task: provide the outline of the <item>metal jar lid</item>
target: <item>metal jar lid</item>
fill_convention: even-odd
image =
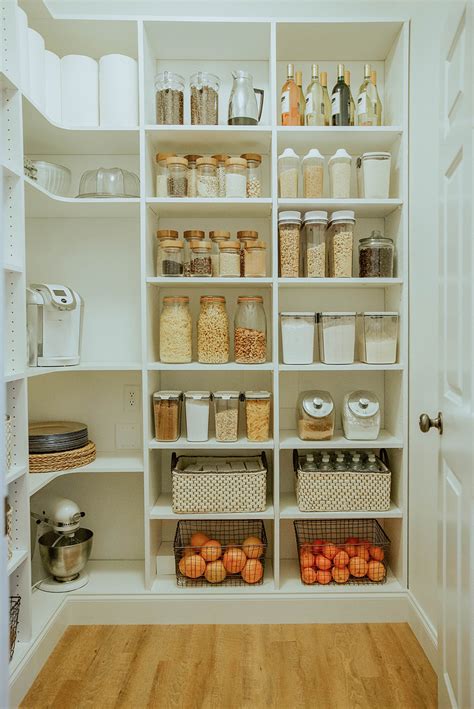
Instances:
[[[366,418],[374,416],[379,411],[380,407],[378,399],[372,392],[364,390],[357,390],[350,393],[347,401],[348,407],[353,414],[358,417]]]
[[[323,418],[331,414],[334,409],[334,403],[328,391],[315,390],[313,391],[309,391],[303,392],[302,399],[302,405],[305,412],[314,418]]]

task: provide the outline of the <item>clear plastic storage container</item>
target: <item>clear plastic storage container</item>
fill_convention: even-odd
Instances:
[[[323,312],[317,314],[318,324],[320,358],[322,363],[329,364],[350,364],[354,363],[355,351],[356,312]]]
[[[187,183],[188,163],[185,158],[177,157],[171,157],[167,159],[168,177],[168,197],[177,198],[183,198],[187,196]]]
[[[218,125],[218,93],[220,84],[220,80],[216,75],[205,72],[198,72],[190,77],[190,88],[191,100],[190,104],[191,112],[191,125]]]
[[[302,161],[303,187],[303,194],[304,198],[322,198],[323,194],[324,159],[318,149],[315,148],[310,150],[304,157]]]
[[[219,263],[220,257],[220,245],[225,243],[229,241],[230,237],[230,232],[222,230],[215,230],[209,232],[209,237],[212,243],[211,257],[212,265],[212,277],[219,277],[220,273],[220,267]]]
[[[203,157],[198,159],[196,162],[197,166],[197,196],[201,198],[214,198],[218,197],[217,161],[212,158]]]
[[[162,253],[161,246],[164,241],[172,240],[177,241],[179,237],[178,231],[169,229],[165,229],[161,230],[157,230],[156,235],[157,240],[156,263],[156,274],[158,277],[162,275],[162,269],[161,265]]]
[[[224,241],[219,244],[219,273],[221,277],[229,277],[236,278],[240,277],[240,241]]]
[[[234,333],[234,351],[235,359],[236,363],[249,364],[262,363],[266,361],[266,317],[263,305],[263,298],[260,296],[239,296],[237,302],[237,308],[235,316]]]
[[[161,255],[159,260],[161,269],[159,275],[163,277],[178,277],[183,276],[183,258],[184,246],[183,242],[178,239],[168,239],[161,241],[160,245]]]
[[[334,436],[335,413],[334,403],[329,392],[317,390],[302,391],[298,398],[296,411],[297,429],[299,438],[303,440],[312,440],[317,441],[330,439]]]
[[[351,169],[351,157],[345,149],[338,149],[334,155],[330,157],[328,163],[330,187],[330,197],[334,199],[350,199]]]
[[[271,393],[267,391],[246,391],[244,394],[245,403],[246,425],[246,436],[249,441],[259,442],[268,441],[271,433],[270,429],[271,411]]]
[[[246,153],[239,156],[247,161],[247,175],[246,194],[248,198],[260,198],[262,195],[262,175],[261,166],[262,158],[260,154],[252,153]]]
[[[179,74],[169,71],[162,71],[155,78],[156,118],[157,125],[182,125],[184,112],[184,88],[185,82],[183,77]]]
[[[222,442],[234,442],[238,440],[239,420],[239,407],[240,391],[218,391],[213,394],[215,418],[215,436],[217,441]]]
[[[290,148],[286,148],[278,158],[278,167],[279,189],[280,197],[284,199],[293,199],[298,197],[298,184],[299,158],[295,151]]]
[[[391,153],[387,152],[368,152],[357,158],[356,168],[357,176],[358,193],[360,198],[373,199],[387,199],[389,195],[391,160]]]
[[[314,360],[315,312],[281,312],[282,359],[284,364],[311,364]]]
[[[297,211],[285,211],[280,213],[278,218],[279,234],[279,264],[280,276],[283,278],[297,278],[300,274],[301,244],[301,236],[300,232],[301,226],[301,213]]]
[[[160,391],[153,394],[153,406],[154,414],[155,436],[156,440],[161,441],[176,441],[180,437],[181,429],[182,391]]]
[[[324,278],[326,275],[326,235],[328,219],[326,211],[312,211],[306,213],[304,219],[305,242],[304,257],[304,276],[311,278]]]
[[[208,391],[189,391],[184,394],[185,399],[186,419],[186,436],[188,441],[193,442],[204,442],[209,440],[209,417],[211,393]]]
[[[169,175],[167,162],[168,158],[175,157],[177,156],[173,153],[158,153],[156,156],[156,196],[159,198],[168,198],[168,177]]]
[[[241,158],[231,157],[226,162],[226,198],[246,198],[247,182],[247,161]]]
[[[360,337],[360,357],[362,362],[374,364],[395,364],[397,357],[397,349],[399,322],[399,315],[395,312],[367,312],[362,314],[361,318]]]
[[[345,438],[349,440],[377,440],[380,431],[381,417],[379,401],[373,392],[361,390],[356,390],[345,395],[343,404],[342,419],[343,429]]]
[[[244,272],[246,277],[257,278],[266,277],[266,243],[262,241],[248,241],[244,250]]]
[[[329,225],[327,244],[328,256],[328,265],[329,277],[342,278],[348,278],[352,277],[353,271],[353,248],[354,234],[355,216],[353,211],[347,210],[343,211],[337,211],[332,213]]]
[[[201,241],[193,240],[190,243],[191,254],[190,267],[190,273],[191,277],[198,277],[200,278],[212,276],[212,267],[211,254],[212,244],[210,241],[200,240]]]
[[[191,154],[183,157],[188,161],[187,182],[187,198],[197,198],[197,160],[203,156]]]
[[[383,236],[379,230],[372,230],[371,236],[360,240],[359,245],[359,276],[362,278],[391,278],[394,274],[394,245],[393,240],[387,237]]]
[[[163,298],[163,305],[160,317],[160,362],[177,364],[188,363],[192,362],[192,324],[191,315],[189,307],[189,298],[186,296],[169,296]]]
[[[226,302],[224,296],[201,296],[200,301],[200,312],[197,325],[197,346],[198,362],[206,364],[222,364],[229,361],[229,351],[230,347],[229,336],[229,327],[226,306]]]

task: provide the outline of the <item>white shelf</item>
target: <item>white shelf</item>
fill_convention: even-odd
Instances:
[[[341,594],[352,595],[369,594],[376,593],[380,594],[399,593],[403,590],[402,586],[393,574],[390,568],[388,568],[386,582],[379,584],[374,583],[360,584],[335,584],[319,585],[321,584],[308,585],[301,582],[297,560],[292,559],[288,560],[281,560],[280,565],[280,593],[293,593],[319,595]]]
[[[98,362],[94,363],[95,362],[87,363],[88,362],[75,366],[49,367],[29,367],[25,375],[29,378],[55,373],[67,373],[97,371],[141,371],[141,364],[137,362],[135,363],[128,363],[106,362],[102,363]]]
[[[223,152],[235,154],[241,154],[247,152],[268,153],[270,149],[272,132],[271,126],[237,126],[219,125],[215,126],[201,125],[159,125],[146,125],[145,129],[146,133],[150,137],[157,152],[171,151],[180,154],[187,154],[190,150],[194,153],[213,154]]]
[[[87,565],[86,570],[89,576],[89,581],[87,585],[71,593],[75,595],[123,595],[128,596],[138,594],[149,595],[150,592],[145,589],[144,580],[144,560],[90,560]]]
[[[348,199],[342,200],[325,198],[321,199],[310,199],[298,198],[296,199],[278,199],[278,206],[279,210],[296,210],[304,212],[312,210],[324,210],[330,212],[341,210],[354,210],[356,218],[384,218],[403,205],[403,200],[394,198],[373,200],[365,199]]]
[[[225,217],[239,217],[243,218],[254,217],[269,217],[272,209],[272,198],[243,198],[239,199],[221,198],[162,198],[150,197],[145,200],[149,206],[159,217],[164,218],[172,217],[176,218]]]
[[[21,550],[14,550],[11,558],[8,562],[8,575],[11,575],[24,561],[28,559],[28,550],[23,549]]]
[[[18,179],[23,175],[22,171],[19,166],[15,165],[11,162],[2,162],[1,165],[2,171],[4,176],[8,178],[14,178]]]
[[[179,286],[182,288],[209,286],[238,286],[242,287],[247,286],[271,286],[273,282],[272,278],[247,278],[243,277],[234,278],[212,277],[208,278],[192,277],[148,277],[146,280],[148,284],[161,287],[174,286]]]
[[[391,501],[389,510],[385,511],[333,512],[303,512],[299,510],[294,492],[288,492],[286,493],[281,493],[280,502],[280,518],[285,519],[297,519],[301,518],[308,519],[371,519],[394,518],[403,518],[403,511]]]
[[[196,513],[190,514],[184,513],[174,513],[172,509],[172,498],[170,493],[165,493],[160,495],[151,509],[149,515],[150,519],[178,520],[181,519],[201,519],[205,520],[212,519],[237,519],[274,519],[274,510],[272,502],[268,498],[266,508],[264,512],[220,513]]]
[[[280,288],[347,288],[356,288],[360,289],[369,288],[385,288],[403,285],[403,279],[399,278],[278,278],[278,284]]]
[[[177,585],[176,575],[164,575],[156,579],[152,587],[152,593],[171,595],[175,597],[179,595],[190,595],[219,597],[231,595],[244,596],[250,596],[270,593],[275,590],[274,585],[272,564],[268,557],[265,561],[264,579],[262,584],[244,584],[241,586],[229,586],[211,585],[191,587],[181,587]]]
[[[192,449],[220,450],[223,451],[231,449],[240,450],[250,449],[255,450],[270,450],[274,448],[274,442],[271,438],[269,441],[259,442],[248,441],[246,437],[240,437],[237,442],[221,442],[216,440],[215,437],[210,437],[208,441],[202,442],[190,442],[182,435],[177,441],[171,442],[159,442],[153,439],[149,442],[149,449],[171,449],[175,450]]]
[[[365,449],[376,450],[382,448],[398,449],[403,447],[403,443],[401,439],[384,430],[381,431],[376,441],[364,441],[348,440],[343,436],[341,431],[336,431],[331,440],[317,441],[302,441],[294,430],[284,430],[280,432],[280,449]]]
[[[312,371],[325,372],[336,372],[359,371],[363,372],[372,371],[401,371],[404,369],[403,365],[398,363],[394,364],[369,364],[358,362],[346,365],[326,364],[318,362],[312,364],[302,365],[297,365],[279,364],[279,371],[284,372],[308,372]]]
[[[19,264],[10,263],[6,263],[4,262],[3,266],[4,272],[12,273],[16,273],[18,274],[23,273],[23,266]]]
[[[6,484],[8,485],[21,477],[28,472],[28,465],[14,465],[8,472],[6,476]]]
[[[19,380],[24,378],[25,376],[25,372],[21,371],[23,372],[8,372],[4,374],[4,382],[11,382]]]
[[[294,126],[279,126],[277,130],[278,150],[279,154],[284,148],[293,148],[301,157],[311,148],[317,147],[324,154],[332,153],[341,147],[346,149],[351,155],[359,155],[365,152],[377,150],[382,151],[390,151],[396,141],[401,137],[403,130],[401,126],[379,126],[369,127],[363,126],[345,127],[323,126],[314,127],[306,126],[302,127]]]
[[[72,197],[68,198],[57,196],[49,192],[29,178],[25,176],[25,194],[26,218],[138,218],[140,198],[87,198],[81,199]]]
[[[123,454],[115,452],[102,452],[98,451],[96,460],[88,465],[68,470],[42,473],[30,473],[28,477],[29,492],[30,496],[34,494],[40,490],[55,478],[70,474],[89,473],[93,474],[106,473],[136,473],[143,472],[144,467],[142,457],[139,451],[135,453],[125,452]]]
[[[211,371],[215,370],[220,371],[273,371],[273,363],[267,362],[260,364],[239,364],[234,362],[230,362],[225,364],[202,364],[197,362],[193,362],[186,364],[171,364],[157,362],[148,364],[148,370],[153,371]]]

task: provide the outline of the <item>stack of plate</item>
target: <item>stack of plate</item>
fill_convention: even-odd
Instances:
[[[86,446],[88,442],[88,429],[86,425],[82,423],[66,421],[52,421],[48,422],[37,422],[29,425],[29,454],[49,454],[75,450]]]

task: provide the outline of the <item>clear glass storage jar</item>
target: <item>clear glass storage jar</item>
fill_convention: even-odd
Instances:
[[[314,360],[315,322],[316,316],[315,312],[282,312],[280,316],[281,324],[282,350],[282,358],[284,364],[312,364]]]
[[[323,312],[317,314],[318,326],[320,359],[322,363],[329,364],[350,364],[354,363],[355,353],[356,312]]]
[[[193,239],[190,243],[191,254],[190,271],[191,277],[212,277],[212,265],[211,256],[212,242],[203,240],[199,241]]]
[[[301,213],[297,211],[285,211],[280,213],[278,218],[279,230],[279,262],[280,276],[283,278],[298,278],[300,274],[301,242],[301,236],[300,232],[301,224]]]
[[[205,72],[197,72],[190,77],[190,98],[191,120],[191,125],[218,125],[218,93],[220,84],[220,80],[216,75]]]
[[[342,416],[342,423],[345,438],[349,440],[376,440],[379,434],[381,422],[380,405],[378,399],[373,392],[362,390],[358,390],[346,394],[344,398]]]
[[[260,154],[252,153],[246,153],[239,156],[247,161],[247,172],[246,195],[249,198],[260,198],[262,195],[262,174],[261,167],[262,157]]]
[[[236,241],[224,241],[219,244],[219,273],[220,277],[229,277],[236,278],[240,277],[240,242]]]
[[[246,428],[246,436],[249,441],[258,442],[268,441],[271,436],[270,426],[271,416],[271,393],[267,391],[247,391],[244,393]]]
[[[211,393],[208,391],[187,391],[184,395],[185,400],[186,422],[186,435],[187,441],[194,442],[204,442],[209,440],[209,418]]]
[[[395,312],[366,312],[361,315],[360,340],[360,357],[362,362],[374,364],[395,364],[397,357],[397,349],[399,322],[399,314]]]
[[[329,277],[342,278],[348,278],[352,277],[353,271],[353,248],[355,217],[353,211],[348,210],[346,211],[337,211],[332,213],[329,224],[327,244],[328,254],[328,273]]]
[[[391,153],[387,152],[368,152],[357,158],[356,167],[358,191],[359,198],[374,199],[387,199],[389,195],[391,160]]]
[[[216,441],[223,442],[234,442],[238,440],[239,420],[239,407],[240,391],[215,391],[213,395],[215,419],[215,435]]]
[[[247,161],[241,158],[231,157],[226,162],[226,198],[246,198],[247,173]]]
[[[266,243],[263,241],[256,240],[258,241],[248,241],[244,249],[244,271],[245,277],[256,278],[261,278],[266,277]]]
[[[326,235],[328,219],[326,211],[312,211],[306,213],[304,219],[305,242],[304,257],[304,276],[311,278],[324,278],[326,275]]]
[[[173,153],[158,153],[156,156],[156,196],[159,198],[168,198],[168,177],[169,175],[167,163],[168,158],[177,156]]]
[[[160,260],[161,271],[159,275],[163,277],[178,277],[183,276],[183,256],[184,246],[183,242],[178,239],[172,239],[168,240],[163,240],[160,244],[161,255]]]
[[[183,198],[187,196],[187,168],[188,164],[186,158],[176,157],[171,157],[167,159],[168,177],[168,197],[177,198]]]
[[[163,305],[160,317],[160,362],[177,364],[188,363],[192,362],[192,323],[189,305],[189,298],[186,296],[168,296],[163,298]]]
[[[211,257],[212,267],[212,277],[219,277],[220,273],[220,245],[225,243],[229,241],[230,237],[230,232],[222,230],[215,230],[209,232],[209,237],[212,243]]]
[[[200,312],[197,325],[197,344],[198,362],[206,364],[222,364],[229,361],[230,340],[229,339],[229,327],[226,306],[226,302],[224,296],[201,296],[200,301]]]
[[[263,298],[260,296],[239,296],[237,300],[237,308],[235,316],[234,331],[234,348],[235,362],[243,364],[265,363],[266,359],[266,317],[263,305]]]
[[[218,192],[217,196],[220,198],[226,198],[226,162],[230,156],[226,154],[217,154],[211,156],[216,162],[216,169],[218,185]]]
[[[280,197],[284,199],[290,199],[297,198],[298,194],[298,184],[299,158],[295,151],[290,148],[286,148],[278,158],[278,171],[279,189]]]
[[[330,197],[334,199],[350,199],[351,169],[351,155],[344,149],[338,149],[334,155],[329,158],[328,164],[330,187]]]
[[[317,199],[322,198],[323,194],[324,159],[318,149],[311,149],[304,157],[302,161],[303,189],[303,194],[304,198],[312,198]]]
[[[241,245],[240,256],[240,276],[243,277],[245,276],[245,249],[249,243],[255,243],[258,239],[258,232],[253,230],[242,230],[237,232],[237,237]]]
[[[191,154],[184,156],[188,163],[187,178],[187,198],[197,198],[197,166],[196,161],[203,156]]]
[[[371,236],[360,240],[359,245],[359,276],[362,278],[391,278],[394,274],[394,245],[393,240],[387,237],[383,236],[379,230],[372,230]]]
[[[298,398],[296,410],[296,418],[298,435],[301,440],[312,440],[317,441],[330,439],[334,436],[335,414],[335,410],[334,403],[328,391],[313,390],[301,392]]]
[[[197,160],[197,196],[201,198],[214,198],[218,197],[218,181],[216,168],[218,163],[212,158],[203,157]]]
[[[184,78],[179,74],[168,71],[162,71],[155,78],[156,118],[157,125],[182,125],[184,112]]]
[[[182,391],[158,391],[153,394],[153,407],[154,415],[155,435],[156,441],[176,441],[180,437],[181,429]]]
[[[201,230],[187,230],[183,232],[184,242],[183,274],[186,278],[187,277],[191,276],[191,243],[193,240],[197,241],[201,241],[205,240],[205,232]]]
[[[177,241],[179,237],[178,231],[169,229],[163,229],[161,230],[157,230],[156,235],[157,240],[156,261],[156,274],[158,277],[163,275],[161,266],[162,254],[161,246],[164,241],[172,240]]]

